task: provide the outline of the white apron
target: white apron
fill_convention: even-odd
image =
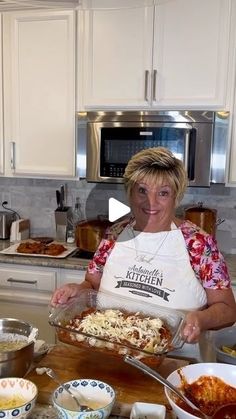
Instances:
[[[170,308],[187,311],[199,309],[206,305],[206,294],[203,287],[197,279],[191,266],[184,239],[181,230],[176,228],[171,230],[157,233],[149,233],[132,231],[130,227],[126,227],[120,235],[109,257],[109,262],[105,265],[101,282],[100,290],[111,292],[124,296],[139,299]]]
[[[138,232],[127,226],[119,236],[109,257],[109,263],[105,264],[100,286],[100,290],[118,295],[136,299],[178,310],[185,312],[199,309],[204,307],[207,303],[206,293],[196,276],[191,266],[184,238],[181,231],[172,222],[172,230],[156,233]],[[193,350],[193,345],[186,345]]]

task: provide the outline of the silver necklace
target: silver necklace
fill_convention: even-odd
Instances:
[[[156,257],[159,251],[163,245],[167,238],[169,234],[169,231],[167,231],[164,237],[159,245],[156,250],[154,254],[151,254],[147,252],[138,250],[137,246],[137,242],[133,227],[130,225],[127,226],[128,233],[131,239],[133,240],[135,249],[136,256],[135,259],[138,262],[145,262],[151,264],[152,262]]]

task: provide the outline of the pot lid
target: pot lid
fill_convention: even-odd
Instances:
[[[196,212],[194,213],[198,212],[200,213],[204,212],[206,213],[208,212],[216,214],[216,209],[208,208],[203,206],[203,202],[198,202],[198,204],[194,206],[186,208],[185,212],[191,213],[189,212]]]
[[[78,227],[92,227],[90,228],[99,227],[106,227],[111,224],[107,218],[107,220],[105,219],[95,218],[97,219],[92,219],[84,220],[78,223],[77,226]]]

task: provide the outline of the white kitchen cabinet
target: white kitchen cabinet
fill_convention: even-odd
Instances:
[[[235,85],[233,90],[234,92],[234,104],[232,112],[230,122],[231,120],[230,129],[230,140],[228,144],[227,155],[227,170],[226,168],[227,174],[227,179],[226,186],[232,187],[236,187],[236,157],[235,159],[236,153],[236,78],[235,81]],[[235,48],[235,52],[236,54],[236,50]]]
[[[79,34],[81,58],[79,65],[78,109],[131,108],[153,109],[158,108],[189,108],[219,109],[227,108],[229,99],[227,92],[232,78],[231,67],[230,30],[231,0],[156,0],[154,5],[152,0],[126,1],[126,8],[122,2],[117,6],[116,0],[94,0],[89,2],[90,7],[80,12]]]
[[[155,9],[154,42],[153,71],[156,71],[156,87],[154,105],[190,107],[222,109],[227,107],[227,84],[229,68],[230,43],[229,45],[230,30],[231,0],[175,0],[171,1],[157,2],[158,6]]]
[[[25,10],[23,11],[8,12],[3,14],[3,55],[5,146],[6,150],[5,175],[12,176],[51,177],[70,178],[75,176],[75,11],[65,11]]]
[[[48,308],[53,291],[56,289],[57,271],[54,269],[50,269],[38,267],[31,267],[18,265],[4,264],[0,264],[0,286],[1,290],[0,297],[0,317],[6,317],[17,318],[31,323],[39,329],[39,338],[51,343],[55,343],[55,331],[53,327],[49,325],[48,320],[49,312]]]
[[[31,323],[39,328],[39,338],[44,340],[49,343],[56,343],[55,329],[49,323],[49,307],[51,298],[55,289],[67,283],[72,282],[78,283],[83,282],[86,270],[79,270],[52,268],[38,266],[34,267],[25,265],[10,264],[2,263],[0,266],[0,317],[7,317],[18,318]]]
[[[69,283],[79,283],[83,282],[85,278],[86,270],[75,270],[65,269],[61,269],[60,271],[60,275],[57,282],[57,287],[59,287]]]
[[[135,1],[130,1],[126,2],[134,6],[130,8],[113,9],[112,6],[117,7],[117,1],[112,0],[109,3],[110,9],[96,8],[100,6],[109,6],[107,1],[99,1],[90,3],[91,8],[81,12],[78,27],[81,34],[79,48],[82,53],[79,57],[79,78],[80,82],[77,96],[80,103],[81,99],[86,109],[97,107],[109,107],[113,106],[124,107],[134,106],[147,107],[147,102],[145,96],[145,71],[151,67],[152,61],[152,39],[153,17],[153,7],[139,7],[143,4],[143,0]],[[78,103],[78,109],[83,107]]]

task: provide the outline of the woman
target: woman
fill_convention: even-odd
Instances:
[[[85,280],[82,284],[68,284],[55,291],[51,301],[53,305],[65,303],[72,297],[78,296],[82,289],[89,288],[103,290],[125,296],[184,311],[186,315],[183,335],[188,343],[194,343],[198,341],[202,332],[211,329],[216,329],[231,325],[236,321],[236,306],[225,261],[218,249],[214,238],[190,222],[175,218],[175,210],[183,196],[187,185],[187,176],[182,162],[178,159],[168,150],[162,147],[145,149],[133,156],[127,165],[124,176],[124,183],[130,203],[132,215],[129,219],[124,220],[111,228],[106,238],[102,240],[98,249],[88,267]]]

